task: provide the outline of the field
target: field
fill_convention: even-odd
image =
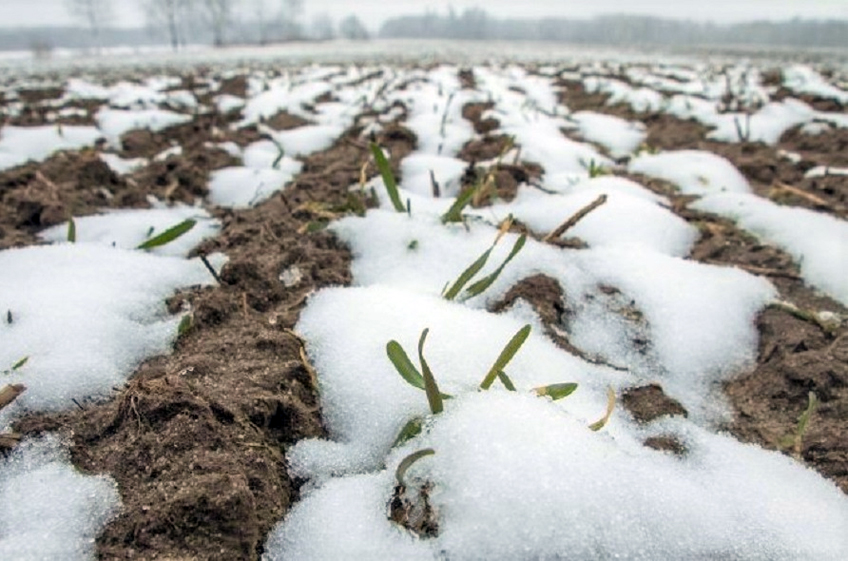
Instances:
[[[803,59],[753,53],[623,53],[517,46],[376,42],[174,55],[148,53],[31,64],[8,56],[0,73],[0,437],[0,559],[638,559],[839,560],[848,558],[848,72],[844,56],[818,52]]]

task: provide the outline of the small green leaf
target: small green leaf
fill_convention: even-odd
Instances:
[[[388,193],[390,199],[396,211],[402,213],[408,210],[401,201],[397,185],[397,181],[385,156],[381,148],[376,143],[372,142],[370,148]]]
[[[521,328],[506,345],[480,385],[480,389],[488,390],[500,372],[504,370],[506,366],[512,359],[527,339],[531,331],[531,326],[528,324]]]
[[[547,396],[548,397],[555,401],[562,399],[572,394],[578,388],[578,384],[574,383],[559,383],[533,389],[537,395],[541,397]]]
[[[512,391],[513,392],[517,391],[513,383],[506,373],[500,370],[497,374],[498,378],[508,391]]]
[[[471,203],[476,192],[477,187],[467,189],[460,194],[452,205],[441,218],[442,223],[445,224],[453,222],[462,222],[462,212],[466,206]]]
[[[594,431],[600,431],[608,422],[614,410],[616,402],[616,394],[612,388],[608,388],[607,393],[608,400],[607,407],[604,417],[589,426],[590,429]]]
[[[443,401],[436,380],[429,367],[423,355],[423,349],[429,329],[424,329],[419,340],[418,349],[419,358],[421,366],[424,385],[430,409],[433,414],[437,414],[443,412]]]
[[[71,243],[76,243],[76,225],[74,220],[72,216],[68,222],[67,237],[67,241]]]
[[[506,266],[521,250],[524,246],[527,238],[526,234],[522,234],[516,242],[506,260],[491,274],[470,286],[467,290],[467,294],[466,298],[470,298],[479,295],[491,286],[495,282]]]
[[[456,298],[456,297],[470,280],[484,267],[491,253],[494,246],[492,246],[486,251],[473,263],[464,271],[460,275],[454,283],[443,295],[445,299],[450,301]]]
[[[137,249],[144,250],[148,250],[165,245],[177,239],[192,229],[196,225],[196,221],[192,219],[187,219],[182,222],[170,228],[161,234],[153,238],[148,240],[137,247]]]
[[[396,479],[399,484],[406,487],[406,484],[404,478],[407,472],[414,463],[425,457],[436,454],[433,449],[428,448],[413,453],[403,459],[398,466],[396,473]]]
[[[397,371],[410,385],[419,389],[425,390],[425,383],[422,375],[412,363],[400,344],[396,340],[391,340],[386,347],[387,355]]]
[[[18,361],[11,367],[11,371],[13,372],[18,370],[24,366],[28,361],[30,356],[26,356]]]
[[[418,240],[414,240],[410,241],[407,247],[407,249],[411,250],[412,251],[416,250],[418,248],[419,244]]]
[[[178,338],[181,337],[191,329],[193,322],[191,314],[186,314],[181,320],[178,326]]]
[[[407,422],[401,430],[395,440],[392,446],[394,448],[402,445],[422,433],[424,423],[424,419],[420,417],[416,417]]]

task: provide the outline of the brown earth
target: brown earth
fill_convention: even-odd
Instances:
[[[87,473],[109,473],[118,483],[123,504],[122,513],[108,525],[97,541],[99,557],[113,559],[258,559],[266,536],[298,496],[298,485],[286,474],[285,448],[299,439],[324,435],[314,374],[293,328],[308,295],[321,287],[349,283],[350,254],[328,233],[307,228],[331,213],[352,208],[347,188],[358,181],[361,165],[368,157],[367,147],[357,140],[358,129],[350,131],[327,151],[306,158],[302,172],[286,190],[254,209],[241,211],[215,210],[224,225],[220,236],[200,246],[198,253],[223,251],[229,258],[216,287],[183,291],[170,301],[171,311],[191,310],[191,329],[180,337],[172,355],[147,360],[108,403],[81,403],[81,409],[58,415],[34,415],[19,421],[14,429],[27,435],[56,430],[70,439],[73,462]],[[139,182],[156,184],[163,166],[194,175],[186,189],[199,185],[220,159],[199,160],[191,149],[139,174]],[[210,126],[196,125],[165,130],[136,145],[136,154],[148,155],[167,143],[185,142],[191,133],[207,139]],[[415,143],[414,134],[392,125],[377,139],[391,150],[395,167]],[[296,279],[286,286],[280,278],[286,270]],[[138,189],[140,196],[155,188]]]
[[[591,110],[645,123],[647,130],[646,146],[658,150],[706,150],[717,154],[732,162],[749,181],[755,193],[779,203],[826,212],[843,218],[848,216],[848,176],[835,176],[805,179],[803,173],[816,166],[848,166],[848,129],[832,129],[819,135],[806,135],[795,129],[786,132],[775,148],[758,142],[726,143],[707,140],[706,136],[711,129],[693,120],[685,120],[662,113],[636,113],[628,106],[621,104],[610,106],[605,103],[610,97],[606,94],[587,94],[579,83],[569,82],[561,95],[561,101],[574,110]],[[803,158],[797,165],[777,153],[780,149],[800,154]]]

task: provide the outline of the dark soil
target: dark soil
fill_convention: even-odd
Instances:
[[[330,234],[320,231],[306,233],[306,226],[316,219],[313,201],[334,209],[348,204],[348,187],[359,179],[359,170],[369,153],[351,131],[331,148],[307,159],[302,172],[286,190],[254,209],[240,211],[216,210],[224,225],[221,234],[198,249],[202,253],[222,251],[229,257],[217,287],[185,291],[171,299],[171,310],[190,309],[193,320],[190,330],[181,336],[172,355],[145,361],[125,387],[116,390],[115,398],[105,403],[83,403],[85,409],[58,415],[34,415],[17,422],[16,430],[27,435],[56,430],[70,438],[73,463],[88,473],[108,473],[118,482],[123,504],[122,512],[104,531],[96,542],[101,559],[259,559],[267,533],[286,513],[299,491],[286,472],[285,447],[302,438],[324,436],[314,375],[293,328],[309,294],[321,287],[347,284],[350,280],[350,254]],[[388,127],[379,141],[392,150],[394,166],[413,148],[415,136],[403,129]],[[197,180],[220,162],[210,159],[193,162],[186,155],[167,160],[173,174],[181,170],[197,170]],[[295,267],[302,271],[301,280],[288,288],[280,279],[280,273]],[[161,142],[179,142],[190,129],[174,128],[159,134]]]

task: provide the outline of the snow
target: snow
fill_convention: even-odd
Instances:
[[[783,79],[785,87],[798,94],[808,94],[827,99],[832,99],[844,105],[848,104],[848,92],[838,88],[829,83],[817,72],[808,66],[802,65],[793,65],[783,69]]]
[[[278,169],[258,169],[246,167],[228,167],[212,172],[209,184],[209,202],[216,205],[232,208],[246,208],[261,203],[280,190],[300,171],[302,163],[289,159],[283,159]]]
[[[149,250],[152,254],[176,257],[187,257],[190,251],[204,240],[215,236],[220,231],[220,223],[201,208],[179,205],[174,207],[134,210],[106,210],[102,215],[75,218],[77,243],[95,243],[127,249],[134,249],[146,241],[160,234],[169,228],[189,219],[195,220],[196,224],[191,230],[165,245]],[[63,242],[67,240],[68,224],[64,223],[40,232],[41,239],[52,242]]]
[[[316,152],[324,150],[333,145],[338,138],[344,131],[344,127],[335,125],[307,125],[297,128],[278,132],[265,129],[282,147],[286,155],[294,157],[308,156]]]
[[[8,169],[29,162],[41,162],[60,150],[76,150],[94,145],[102,136],[96,128],[87,126],[57,126],[25,127],[7,126],[0,128],[0,170]]]
[[[726,159],[711,152],[691,150],[682,150],[653,154],[643,154],[632,160],[628,168],[631,173],[637,173],[664,180],[676,185],[682,194],[704,194],[720,192],[749,193],[751,188],[744,176]]]
[[[833,167],[825,166],[817,166],[812,168],[806,172],[804,177],[808,179],[813,178],[831,176],[848,176],[848,168]]]
[[[629,105],[636,113],[659,112],[663,105],[664,99],[662,95],[654,90],[646,88],[635,88],[620,80],[590,76],[583,80],[584,89],[589,93],[595,93],[600,92],[610,94],[606,105],[614,105],[622,103]]]
[[[53,437],[44,437],[38,440],[26,441],[19,445],[9,458],[0,463],[0,558],[22,561],[34,561],[46,559],[62,559],[70,561],[84,561],[95,557],[95,539],[105,525],[120,509],[120,500],[117,487],[111,479],[103,476],[84,476],[73,468],[61,443]]]
[[[98,126],[111,145],[120,147],[120,137],[131,130],[146,129],[156,132],[172,126],[185,123],[192,120],[191,116],[160,109],[150,109],[130,110],[101,108],[94,117]]]
[[[107,153],[100,153],[99,156],[109,167],[114,172],[119,175],[125,175],[130,174],[146,166],[150,162],[145,158],[135,158],[125,159],[115,154]]]
[[[644,141],[647,135],[643,124],[631,122],[614,116],[586,111],[580,111],[568,117],[577,124],[580,135],[584,139],[604,147],[612,157],[617,159],[634,153]]]
[[[200,261],[153,255],[95,244],[77,243],[0,251],[0,308],[11,312],[14,323],[3,322],[0,331],[4,343],[0,348],[0,364],[13,364],[23,357],[30,357],[25,366],[9,375],[4,382],[25,384],[28,390],[0,414],[0,426],[24,409],[59,410],[72,406],[72,399],[85,400],[91,397],[107,395],[115,385],[120,385],[143,359],[167,352],[176,335],[180,318],[167,315],[164,302],[177,289],[197,284],[211,284],[213,278]]]
[[[403,186],[407,190],[423,196],[431,196],[433,191],[431,172],[439,186],[442,196],[455,197],[460,193],[460,180],[465,170],[468,166],[467,162],[451,157],[415,153],[409,155],[402,160],[400,174]]]
[[[742,228],[787,251],[800,266],[802,275],[808,283],[848,306],[848,223],[835,217],[805,209],[781,206],[751,194],[728,194],[709,195],[691,205],[696,209],[714,213],[731,218]]]

